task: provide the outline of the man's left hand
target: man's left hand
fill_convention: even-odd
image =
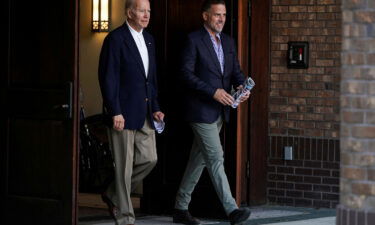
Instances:
[[[164,120],[164,115],[165,117],[164,113],[160,112],[162,111],[156,111],[158,112],[154,112],[153,115],[154,119],[159,122]]]
[[[247,100],[249,97],[251,93],[250,91],[247,91],[245,95],[240,98],[240,101],[241,103]],[[241,85],[237,87],[237,90],[241,89],[244,87]]]

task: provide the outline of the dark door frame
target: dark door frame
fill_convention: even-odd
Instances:
[[[268,100],[269,58],[269,42],[270,34],[269,29],[270,7],[270,1],[258,0],[238,0],[238,56],[243,72],[247,75],[251,74],[251,76],[256,83],[255,87],[252,91],[251,99],[239,107],[237,114],[237,151],[236,158],[237,162],[236,169],[236,199],[238,204],[245,204],[256,205],[266,203],[267,164],[268,134]]]

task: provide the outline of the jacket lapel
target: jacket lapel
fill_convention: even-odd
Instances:
[[[203,38],[202,36],[203,41],[208,49],[209,52],[211,56],[211,58],[215,65],[220,75],[222,75],[222,74],[219,61],[213,46],[213,44],[209,35],[211,35],[205,29],[204,27],[202,31],[203,33]]]
[[[125,43],[128,47],[130,49],[131,53],[134,57],[137,62],[144,77],[146,78],[145,70],[140,53],[134,40],[126,23],[122,26],[124,26],[125,33],[124,31],[125,41]]]
[[[223,50],[224,56],[224,77],[227,73],[226,66],[225,66],[227,61],[232,59],[227,58],[228,55],[229,57],[229,52],[230,48],[229,44],[230,44],[228,39],[224,36],[226,35],[221,35],[221,42]]]
[[[151,74],[151,71],[153,71],[151,67],[156,64],[154,63],[156,62],[151,61],[154,60],[154,57],[152,57],[153,51],[153,47],[151,39],[149,35],[149,34],[144,31],[143,30],[143,34],[145,41],[145,43],[147,47],[148,53],[149,63],[148,76],[152,75]]]

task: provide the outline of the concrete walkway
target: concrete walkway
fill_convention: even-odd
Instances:
[[[251,208],[252,212],[251,217],[243,225],[259,225],[263,224],[274,225],[335,225],[335,209],[318,209],[302,208],[290,207],[268,206]],[[173,223],[171,216],[154,216],[149,215],[138,217],[136,221],[136,225],[178,225]],[[114,225],[113,221],[107,217],[108,218],[95,219],[91,220],[88,218],[81,218],[78,224],[81,225]],[[229,221],[223,221],[200,218],[202,224],[213,225],[229,225]]]

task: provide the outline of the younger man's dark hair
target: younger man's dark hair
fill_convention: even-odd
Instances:
[[[205,12],[209,10],[212,5],[221,4],[225,5],[225,1],[223,0],[205,0],[202,5],[202,12]]]

